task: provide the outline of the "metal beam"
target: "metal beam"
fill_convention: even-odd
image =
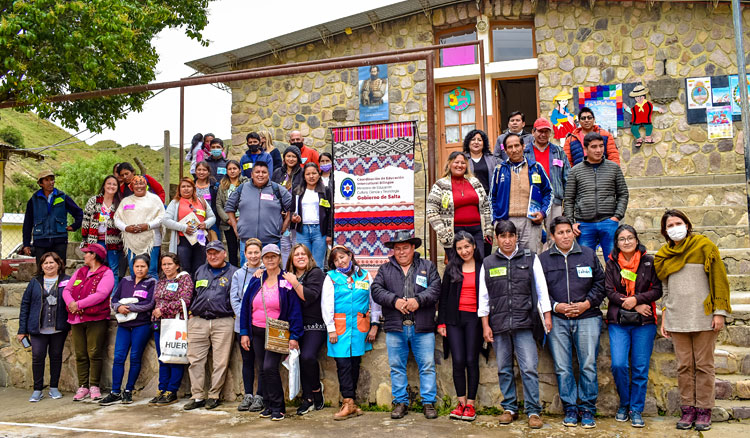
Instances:
[[[743,37],[742,13],[739,0],[732,0],[732,10],[735,46],[737,59],[738,71],[738,80],[740,95],[740,102],[744,148],[744,154],[746,185],[746,200],[749,216],[750,214],[750,105],[748,101],[747,73]]]

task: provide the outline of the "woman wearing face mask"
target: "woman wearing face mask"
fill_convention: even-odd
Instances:
[[[331,189],[331,193],[333,193],[334,188],[332,155],[328,152],[324,152],[320,154],[320,163],[321,179],[325,185]]]
[[[711,412],[714,405],[715,381],[714,349],[718,332],[724,327],[725,319],[731,312],[728,277],[718,248],[707,237],[693,233],[691,222],[685,214],[678,210],[667,210],[661,220],[661,232],[667,242],[657,253],[654,259],[654,266],[659,279],[666,285],[663,300],[661,335],[672,339],[678,364],[678,386],[680,394],[682,416],[677,425],[677,429],[689,429],[693,427],[700,432],[711,428]]]
[[[233,228],[228,223],[229,219],[227,213],[223,210],[229,197],[239,186],[250,180],[241,174],[241,168],[240,163],[235,160],[229,160],[227,163],[227,175],[221,179],[216,197],[216,213],[220,219],[219,226],[226,238],[227,242],[227,249],[230,264],[236,266],[240,266],[244,264],[244,253],[238,259],[238,252],[239,246],[238,237],[235,233]],[[235,212],[235,217],[239,218],[239,212]]]
[[[329,271],[324,281],[321,302],[322,315],[328,333],[327,354],[335,359],[340,390],[343,400],[340,410],[334,416],[334,420],[345,420],[363,413],[355,404],[357,385],[359,379],[361,358],[366,352],[371,350],[378,331],[378,322],[382,313],[381,307],[373,301],[370,291],[372,280],[370,274],[358,265],[351,250],[341,245],[335,245],[329,256],[329,266],[336,266],[333,270]]]
[[[279,169],[275,169],[273,174],[271,180],[285,187],[290,193],[294,193],[297,187],[304,184],[303,174],[301,164],[301,157],[299,148],[295,146],[287,147],[282,156],[284,163]],[[286,264],[292,246],[296,238],[292,230],[287,229],[283,234],[280,240],[280,247],[282,258],[282,264]],[[288,211],[283,214],[290,214]]]
[[[294,210],[292,217],[292,222],[295,229],[297,242],[303,244],[312,251],[315,262],[318,266],[323,266],[327,248],[332,242],[333,227],[332,214],[332,194],[321,181],[319,167],[313,163],[307,163],[303,169],[305,183],[296,188],[292,193],[292,203]]]
[[[108,175],[104,180],[98,194],[90,198],[87,202],[83,212],[83,221],[81,229],[82,239],[82,247],[88,244],[98,243],[107,249],[107,262],[114,275],[116,289],[119,279],[119,261],[122,255],[123,245],[120,231],[114,224],[113,217],[120,201],[117,178],[113,175]]]

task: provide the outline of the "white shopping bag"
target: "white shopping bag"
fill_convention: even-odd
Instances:
[[[289,400],[293,400],[297,395],[301,389],[300,370],[299,357],[300,353],[299,349],[293,349],[282,363],[285,368],[287,368],[289,377],[288,387],[289,387],[288,396]]]
[[[178,314],[176,319],[162,319],[160,329],[160,353],[159,360],[164,363],[175,364],[188,364],[189,362],[187,357],[188,339],[187,321],[188,317],[187,309],[184,301],[181,298],[184,319],[180,319]]]

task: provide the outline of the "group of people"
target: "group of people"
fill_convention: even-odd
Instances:
[[[212,136],[195,137],[191,153],[205,157],[194,165],[194,178],[182,178],[175,198],[164,209],[164,192],[150,176],[136,175],[130,164],[121,162],[82,212],[68,196],[54,189],[54,175],[39,175],[40,190],[30,199],[27,219],[40,274],[30,282],[23,298],[18,338],[31,338],[34,375],[33,402],[43,398],[45,358],[50,355],[50,397],[57,398],[63,344],[69,330],[73,333],[79,385],[74,401],[90,398],[103,404],[130,403],[145,347],[152,336],[159,350],[160,320],[181,317],[183,305],[189,310],[187,358],[192,398],[183,409],[219,407],[233,344],[240,343],[244,396],[238,410],[260,412],[261,417],[282,421],[286,412],[279,365],[287,350],[299,349],[302,399],[298,415],[324,408],[318,356],[324,345],[336,364],[342,403],[333,419],[342,420],[362,414],[355,402],[362,356],[369,351],[381,328],[385,332],[393,400],[392,419],[403,418],[410,410],[406,364],[411,351],[417,363],[421,401],[425,418],[436,418],[435,332],[444,337],[443,348],[452,356],[453,380],[458,401],[450,417],[473,422],[479,381],[479,356],[486,342],[494,347],[502,396],[500,424],[511,424],[519,415],[512,359],[518,363],[524,394],[523,404],[530,428],[542,428],[537,342],[550,344],[566,426],[594,427],[598,386],[596,358],[604,318],[600,306],[606,297],[613,374],[621,401],[616,418],[642,428],[650,358],[657,329],[657,300],[662,299],[661,335],[674,339],[682,412],[677,428],[709,429],[713,404],[713,346],[730,310],[727,274],[715,244],[694,232],[686,214],[668,209],[660,224],[666,243],[655,256],[647,254],[633,226],[619,223],[625,215],[628,193],[611,138],[594,124],[593,111],[583,107],[579,115],[581,127],[570,135],[564,148],[550,143],[551,122],[538,118],[530,136],[522,133],[524,114],[514,113],[493,154],[486,134],[478,129],[467,134],[463,151],[450,154],[443,177],[433,187],[427,199],[427,218],[446,251],[445,275],[416,251],[423,242],[410,231],[400,231],[386,244],[394,253],[373,277],[359,266],[351,249],[341,245],[330,246],[333,226],[331,156],[305,146],[300,132],[294,132],[278,166],[266,149],[271,140],[255,132],[247,135],[248,150],[240,162],[225,159],[223,143]],[[85,265],[68,278],[57,245],[83,223]],[[151,405],[174,404],[185,366],[159,362],[159,389]],[[111,392],[101,394],[102,358],[111,311],[118,319]],[[161,227],[172,230],[169,252],[160,255]],[[213,366],[210,378],[204,375],[209,351]],[[607,265],[603,268],[595,251],[600,244]],[[129,361],[128,382],[122,387],[126,357]],[[579,364],[578,382],[573,367],[574,350]],[[286,333],[280,348],[277,334]],[[67,212],[75,218],[68,228]]]

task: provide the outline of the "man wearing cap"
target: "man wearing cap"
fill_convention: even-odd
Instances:
[[[392,419],[399,419],[408,413],[409,397],[407,391],[407,362],[410,349],[415,357],[419,371],[420,391],[425,417],[432,420],[438,416],[435,407],[437,386],[434,355],[435,337],[435,318],[436,306],[440,293],[440,278],[436,268],[429,260],[423,259],[415,251],[422,243],[421,239],[413,236],[412,231],[398,231],[395,237],[385,245],[393,250],[393,254],[389,259],[388,263],[381,265],[371,286],[372,299],[382,307],[391,378],[393,401]]]
[[[206,253],[207,263],[199,267],[195,274],[195,289],[189,312],[188,328],[189,338],[187,357],[190,363],[189,372],[191,386],[192,400],[184,406],[185,411],[205,406],[208,409],[213,409],[220,405],[220,396],[225,380],[233,343],[234,327],[234,313],[230,299],[231,280],[237,268],[227,263],[225,248],[221,241],[216,240],[206,244]],[[207,401],[205,397],[205,367],[209,349],[213,350],[212,357],[213,367]]]
[[[68,239],[68,233],[80,229],[83,218],[83,211],[69,196],[55,188],[55,174],[49,170],[44,170],[38,174],[37,184],[41,187],[27,202],[22,230],[23,240],[23,247],[22,251],[26,256],[35,255],[38,264],[43,254],[51,251],[57,253],[65,263],[66,258]],[[67,225],[67,217],[68,213],[75,219],[71,225]]]
[[[553,127],[551,122],[544,118],[539,118],[534,122],[532,133],[534,137],[534,143],[525,145],[524,154],[528,162],[533,159],[543,167],[548,177],[552,190],[552,200],[550,208],[550,213],[546,215],[544,222],[548,238],[544,248],[548,248],[551,241],[550,226],[552,219],[563,214],[562,206],[570,165],[563,149],[550,141],[553,134]]]

